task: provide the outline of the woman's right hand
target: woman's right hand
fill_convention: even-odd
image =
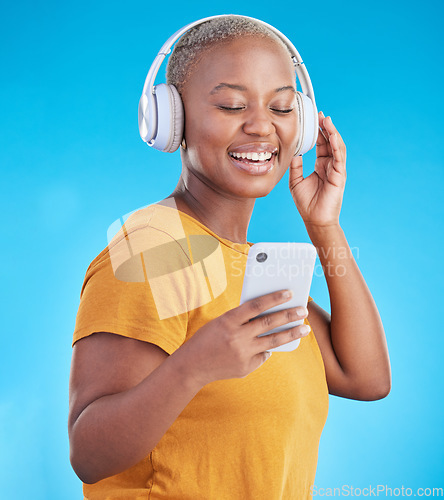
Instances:
[[[308,326],[303,324],[280,332],[258,337],[276,327],[298,320],[306,318],[308,314],[306,307],[295,307],[272,313],[256,318],[260,314],[275,306],[289,301],[292,295],[286,295],[286,289],[253,299],[225,313],[211,321],[197,331],[178,351],[187,356],[193,378],[202,386],[214,381],[224,379],[245,377],[260,366],[269,358],[270,354],[266,351],[307,335],[310,330]]]
[[[69,427],[71,450],[71,460],[75,471],[84,482],[93,483],[130,468],[149,454],[186,406],[204,385],[216,380],[241,377],[245,376],[260,366],[268,357],[267,350],[303,336],[300,327],[258,338],[262,334],[275,327],[308,316],[304,307],[301,314],[297,314],[297,307],[269,314],[261,318],[250,320],[274,306],[288,301],[281,291],[259,297],[229,311],[206,324],[170,356],[158,346],[143,341],[105,332],[97,332],[75,343],[70,382],[70,404]]]

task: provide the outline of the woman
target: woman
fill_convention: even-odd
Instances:
[[[185,131],[181,151],[182,173],[175,189],[168,199],[135,212],[105,250],[91,263],[85,279],[74,336],[69,423],[72,466],[84,483],[85,498],[294,499],[309,498],[315,475],[319,438],[327,416],[328,393],[353,399],[372,400],[386,396],[390,388],[390,370],[384,332],[376,306],[354,260],[338,220],[345,183],[345,146],[331,119],[320,113],[315,172],[304,179],[301,157],[293,157],[298,140],[295,71],[287,48],[271,31],[253,21],[232,17],[215,19],[193,28],[179,41],[169,61],[168,82],[176,86],[184,103]],[[331,301],[331,317],[312,300],[307,308],[293,308],[250,321],[262,312],[289,299],[283,290],[238,306],[243,277],[232,271],[240,264],[244,268],[248,252],[247,231],[256,198],[266,196],[290,167],[290,191],[324,268]],[[300,347],[291,353],[275,353],[271,358],[267,350],[301,337]],[[296,319],[304,319],[304,325],[263,337],[259,335]]]

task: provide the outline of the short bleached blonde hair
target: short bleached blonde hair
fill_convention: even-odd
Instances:
[[[196,26],[191,29],[182,36],[176,44],[169,58],[166,71],[167,75],[167,83],[175,86],[180,94],[193,69],[198,63],[205,51],[210,49],[216,44],[247,36],[272,39],[286,49],[290,56],[292,55],[288,47],[275,33],[262,24],[254,20],[241,17],[223,16],[203,23]]]

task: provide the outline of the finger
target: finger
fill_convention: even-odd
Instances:
[[[332,121],[331,117],[329,116],[323,120],[323,127],[327,132],[329,135],[335,132],[338,132],[335,126]]]
[[[245,302],[245,303],[232,310],[231,313],[235,316],[235,320],[239,325],[247,323],[252,319],[277,305],[287,302],[291,299],[292,294],[291,290],[282,290],[263,295]]]
[[[344,146],[340,143],[342,142],[339,138],[337,132],[331,134],[330,138],[330,142],[332,154],[334,160],[333,164],[333,168],[337,171],[341,173],[345,168],[345,144]]]
[[[302,156],[297,156],[292,159],[290,166],[290,173],[289,178],[290,188],[295,186],[304,180],[303,173],[303,163]]]
[[[318,137],[318,138],[316,142],[316,153],[317,157],[327,157],[331,156],[331,151],[328,136],[328,134],[324,133],[321,128],[320,130],[319,128]],[[326,137],[327,134],[327,139]]]
[[[334,160],[333,167],[336,171],[342,174],[345,174],[346,150],[345,144],[341,136],[332,122],[331,117],[327,117],[324,121],[324,123],[326,130],[329,134],[329,141],[331,150],[331,154]]]
[[[257,369],[271,357],[272,353],[270,352],[264,351],[266,352],[261,352],[255,355],[254,357],[257,360],[258,364]]]
[[[308,316],[308,312],[306,308],[302,306],[285,309],[264,315],[251,320],[245,328],[246,331],[253,337],[264,334],[276,328],[293,322],[302,320]]]
[[[325,132],[323,128],[320,124],[318,131],[318,134],[316,144],[316,146],[323,146],[327,145],[329,140],[328,137],[328,133],[325,129]]]
[[[328,134],[324,133],[323,129],[324,127],[323,122],[325,119],[324,113],[322,112],[323,111],[319,112],[319,130],[322,137],[325,141],[326,142],[328,142],[328,138],[327,137]]]
[[[310,334],[311,329],[309,325],[303,324],[290,329],[256,338],[256,342],[257,348],[263,351],[267,351],[275,348],[290,342],[294,340],[299,339],[305,337]]]
[[[329,134],[324,133],[323,129],[324,127],[323,123],[325,119],[325,117],[322,111],[320,112],[319,113],[319,129],[318,133],[317,144],[321,145],[328,142],[328,138],[327,135]]]
[[[329,143],[329,133],[325,127],[324,123],[326,119],[321,111],[319,114],[319,128],[318,135],[316,143],[316,148],[317,156],[320,157],[331,156],[331,151]]]
[[[332,136],[337,138],[337,145],[341,151],[341,152],[345,157],[345,144],[340,134],[333,123],[331,117],[329,116],[323,120],[323,125],[325,130],[328,134],[328,139],[331,145]]]

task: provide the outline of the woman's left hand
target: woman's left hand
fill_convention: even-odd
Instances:
[[[330,117],[325,118],[321,111],[319,117],[319,124],[320,128],[316,145],[316,151],[317,157],[314,172],[307,177],[303,178],[303,169],[302,156],[293,157],[290,167],[289,186],[296,206],[306,225],[326,226],[339,223],[339,217],[346,178],[346,147],[340,135],[333,124]]]

